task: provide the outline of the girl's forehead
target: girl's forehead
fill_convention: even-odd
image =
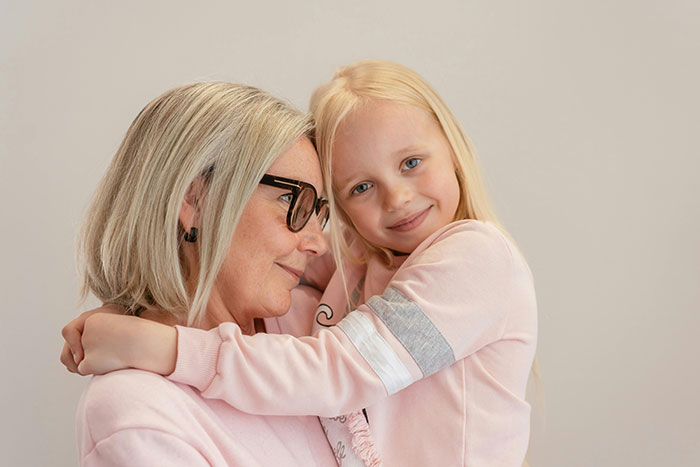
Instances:
[[[369,157],[375,157],[379,154],[393,154],[408,153],[419,149],[444,136],[440,127],[432,116],[422,109],[415,106],[383,100],[377,100],[365,103],[350,114],[341,122],[336,133],[334,144],[334,159],[338,160],[347,157],[358,159]]]
[[[399,137],[403,139],[415,139],[427,130],[440,129],[436,121],[429,113],[416,106],[385,100],[373,100],[362,104],[351,112],[340,122],[336,135],[336,140],[350,138],[356,139],[360,138],[357,142],[363,142]]]

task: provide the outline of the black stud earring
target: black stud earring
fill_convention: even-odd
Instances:
[[[184,234],[184,238],[186,242],[188,242],[192,243],[196,242],[198,233],[198,229],[194,227],[193,226],[190,230],[189,235],[187,231]]]

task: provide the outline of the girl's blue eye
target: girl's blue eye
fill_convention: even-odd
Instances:
[[[286,203],[289,204],[292,202],[293,197],[293,193],[287,193],[281,196],[280,197],[281,200]]]
[[[368,190],[371,186],[371,184],[367,183],[362,183],[358,185],[351,191],[351,194],[361,194]]]
[[[421,159],[417,158],[411,158],[404,161],[403,166],[402,168],[405,169],[409,170],[414,168],[420,164],[421,163]]]

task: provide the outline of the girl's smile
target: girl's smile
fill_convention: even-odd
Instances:
[[[434,117],[417,107],[380,100],[373,100],[364,103],[348,115],[339,125],[333,150],[333,181],[338,202],[349,217],[360,235],[373,245],[399,252],[410,253],[431,234],[454,220],[460,197],[460,189],[449,144]]]
[[[387,228],[400,232],[405,232],[410,231],[420,226],[427,216],[429,212],[432,207],[432,205],[427,208],[402,219]]]

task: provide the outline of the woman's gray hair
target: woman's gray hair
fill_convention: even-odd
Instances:
[[[172,311],[181,322],[196,326],[202,317],[216,277],[225,257],[242,212],[262,176],[277,157],[299,138],[309,135],[312,125],[309,119],[286,103],[258,89],[248,86],[217,82],[184,85],[166,92],[148,104],[133,121],[106,173],[87,212],[79,240],[78,256],[83,298],[92,291],[101,301],[123,305],[131,314],[143,309],[162,309]],[[199,254],[198,271],[187,271],[181,253],[184,231],[179,221],[180,206],[189,189],[199,177],[207,195],[198,198],[201,228],[197,243]],[[189,276],[197,280],[194,290],[186,284]]]

